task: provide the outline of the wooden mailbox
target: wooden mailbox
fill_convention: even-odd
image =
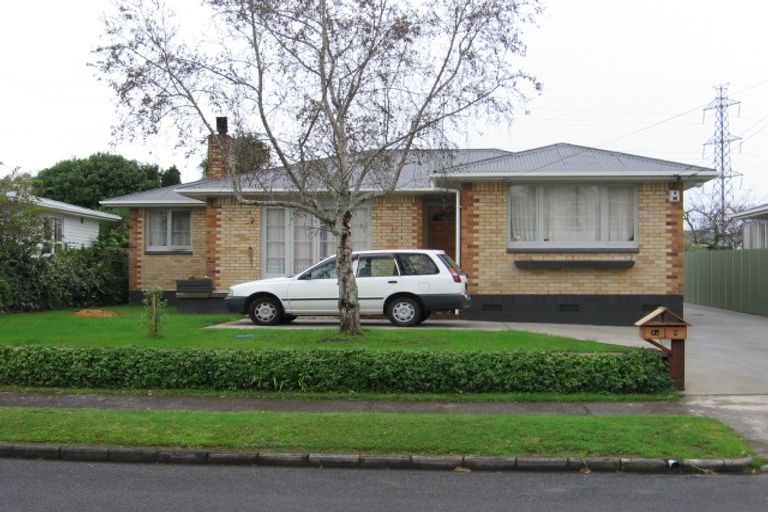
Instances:
[[[690,324],[681,317],[664,307],[658,308],[634,323],[639,329],[641,338],[657,347],[669,356],[669,363],[670,375],[678,390],[684,390],[684,380],[685,376],[684,361],[685,357],[684,342],[687,337],[687,329]],[[658,340],[670,340],[670,348],[662,344]]]

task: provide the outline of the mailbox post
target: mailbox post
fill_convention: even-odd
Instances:
[[[685,390],[685,340],[687,336],[687,329],[690,324],[667,308],[660,307],[639,320],[634,324],[640,328],[640,337],[669,355],[669,366],[670,376],[674,383],[677,390]],[[670,340],[670,347],[663,345],[660,340]]]

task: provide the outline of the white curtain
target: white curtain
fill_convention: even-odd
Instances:
[[[371,217],[370,210],[365,207],[354,209],[352,216],[351,226],[352,230],[352,248],[354,251],[369,250],[371,245],[370,227],[371,223]]]
[[[609,220],[609,227],[608,231],[609,241],[635,241],[634,212],[634,187],[626,187],[609,187],[608,192]]]
[[[510,191],[511,219],[510,232],[511,242],[531,241],[535,241],[536,237],[536,186],[511,186]]]
[[[270,274],[285,274],[285,256],[286,242],[285,238],[286,226],[286,210],[282,208],[266,208],[266,272]]]
[[[167,235],[168,231],[168,210],[150,210],[148,216],[148,223],[149,225],[147,245],[151,247],[163,247],[168,245]]]
[[[171,245],[174,247],[191,247],[191,220],[189,211],[171,211]]]
[[[599,241],[600,237],[600,195],[598,186],[579,185],[544,186],[544,216],[543,220],[545,241],[570,242],[582,243]]]
[[[314,263],[314,252],[313,248],[316,237],[316,231],[314,224],[315,218],[306,213],[301,211],[293,211],[293,272],[297,273],[310,266]]]

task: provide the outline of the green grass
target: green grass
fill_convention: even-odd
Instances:
[[[458,401],[540,403],[545,402],[627,402],[650,401],[679,401],[682,396],[679,392],[671,390],[654,394],[582,393],[387,393],[361,392],[270,392],[205,390],[193,389],[117,389],[25,387],[15,386],[0,386],[0,392],[37,392],[59,394],[139,395],[148,396],[184,396],[230,398],[252,398],[318,400],[324,399],[339,400]]]
[[[36,442],[84,445],[169,446],[241,449],[282,452],[395,454],[529,455],[551,457],[617,456],[659,458],[730,458],[752,455],[750,448],[728,428],[713,419],[692,416],[648,417],[541,416],[403,414],[281,413],[256,412],[242,413],[161,411],[124,411],[85,409],[53,409],[1,408],[0,413],[0,442]]]
[[[401,329],[367,328],[364,336],[351,336],[339,333],[337,329],[289,329],[281,328],[245,330],[239,329],[202,329],[207,326],[238,318],[232,315],[180,314],[173,308],[168,308],[161,339],[150,339],[140,323],[142,308],[135,306],[121,306],[107,309],[118,312],[119,318],[73,317],[74,310],[2,315],[0,319],[0,344],[70,346],[129,346],[171,348],[184,347],[223,349],[269,349],[286,348],[304,350],[320,348],[335,349],[362,348],[372,350],[428,350],[432,351],[521,350],[535,350],[589,352],[626,351],[627,347],[521,331],[485,331],[423,328]],[[239,339],[234,336],[253,333],[253,338]]]

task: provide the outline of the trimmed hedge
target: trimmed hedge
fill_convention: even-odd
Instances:
[[[105,388],[187,388],[219,390],[295,391],[452,392],[564,392],[652,393],[672,388],[666,366],[657,352],[639,349],[620,354],[592,354],[557,352],[452,352],[333,350],[274,350],[270,351],[136,348],[68,348],[33,346],[1,346],[0,351],[0,385]]]

